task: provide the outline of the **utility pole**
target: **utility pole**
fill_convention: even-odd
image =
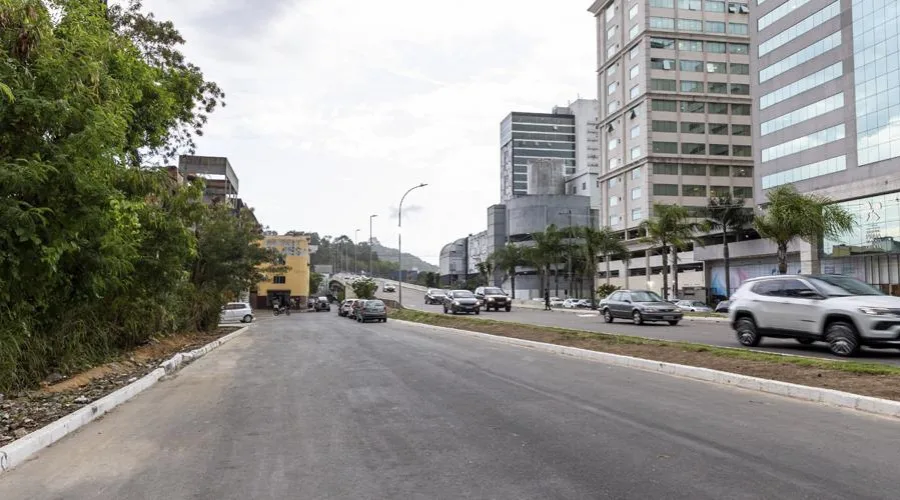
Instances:
[[[373,244],[373,233],[372,229],[373,225],[373,220],[378,214],[372,214],[369,218],[369,266],[368,264],[369,270],[369,274],[371,278],[374,275],[372,266]]]
[[[355,274],[359,271],[358,267],[357,258],[358,234],[360,229],[356,228],[355,231],[355,235],[353,243],[353,260],[352,264],[353,270],[353,274]]]
[[[402,275],[402,206],[406,196],[415,189],[427,186],[427,183],[422,183],[409,189],[404,194],[401,199],[398,208],[398,303],[402,308],[403,273]]]

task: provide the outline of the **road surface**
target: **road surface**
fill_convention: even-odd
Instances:
[[[619,334],[676,341],[693,342],[725,347],[741,347],[737,341],[733,331],[727,323],[704,320],[685,320],[673,327],[665,323],[653,323],[637,326],[623,320],[617,320],[609,325],[595,312],[586,310],[581,313],[566,312],[558,310],[551,312],[514,305],[511,312],[482,312],[480,316],[468,316],[472,318],[488,319],[538,325],[551,326],[614,334]],[[794,340],[765,338],[756,350],[840,360],[829,352],[827,347],[823,342],[804,347]],[[424,305],[424,292],[404,286],[403,295],[403,303],[405,307],[442,314],[442,307],[438,305]],[[884,350],[864,348],[857,360],[900,365],[900,351],[892,349]],[[397,300],[397,293],[383,292],[383,288],[379,287],[378,296]]]
[[[724,499],[835,499],[896,498],[899,487],[897,438],[900,422],[716,385],[600,364],[396,323],[360,325],[331,312],[272,317],[253,326],[250,332],[185,368],[175,379],[160,383],[115,411],[41,453],[37,458],[0,477],[0,498],[21,499],[466,499]]]

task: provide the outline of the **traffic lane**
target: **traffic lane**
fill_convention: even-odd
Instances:
[[[617,320],[612,323],[606,323],[596,312],[588,311],[577,313],[532,309],[514,305],[511,312],[483,312],[476,318],[537,325],[576,329],[600,333],[619,334],[646,338],[707,344],[713,346],[739,348],[743,347],[737,342],[734,332],[727,323],[705,320],[684,320],[676,326],[671,326],[666,323],[649,323],[642,325],[635,325],[625,320]],[[831,353],[823,342],[805,346],[791,339],[764,338],[760,345],[753,350],[837,360],[842,360]],[[895,365],[900,366],[900,352],[892,349],[876,349],[864,348],[855,360]],[[424,305],[424,293],[404,287],[404,307],[435,313],[442,313],[442,305]]]
[[[394,323],[359,324],[329,313],[277,317],[185,368],[176,378],[156,386],[12,472],[0,476],[0,498],[69,499],[496,498],[539,499],[562,498],[890,498],[899,486],[894,441],[900,422],[736,389],[591,362]]]

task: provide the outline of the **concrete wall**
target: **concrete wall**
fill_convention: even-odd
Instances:
[[[562,159],[536,159],[528,161],[528,195],[560,195],[565,194],[565,166]]]
[[[525,235],[545,230],[550,224],[554,224],[558,227],[568,227],[571,219],[573,225],[579,225],[579,217],[583,220],[590,215],[590,198],[585,196],[549,195],[529,195],[515,198],[509,201],[506,205],[508,212],[509,234],[514,235]],[[572,217],[567,213],[572,210]]]

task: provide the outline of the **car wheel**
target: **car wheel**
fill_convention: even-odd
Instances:
[[[667,323],[671,326],[677,326],[679,322],[678,320],[672,320]]]
[[[445,304],[445,307],[444,305],[443,310],[444,314],[447,314],[448,313],[448,309]]]
[[[748,347],[754,347],[758,346],[762,338],[759,334],[754,320],[749,317],[741,317],[737,322],[735,329],[738,342],[742,345]]]
[[[505,311],[507,312],[511,312],[511,306],[507,305],[509,306],[506,306]]]
[[[852,324],[845,322],[834,322],[827,326],[825,338],[829,345],[829,350],[837,356],[848,357],[858,354],[860,347],[859,340],[855,329]]]
[[[635,325],[639,325],[643,324],[643,319],[641,314],[639,311],[635,310],[632,315],[632,320]]]
[[[475,315],[479,315],[480,314],[480,310],[478,309],[477,308],[474,312]]]
[[[248,315],[245,315],[242,320],[243,323],[248,323],[252,322],[252,315]]]
[[[814,339],[804,338],[799,338],[798,337],[797,342],[803,345],[810,345],[814,343],[815,341]]]
[[[387,321],[387,318],[383,318],[382,321],[384,323],[388,322]]]
[[[603,314],[605,323],[613,323],[614,319],[609,309],[604,309]]]

